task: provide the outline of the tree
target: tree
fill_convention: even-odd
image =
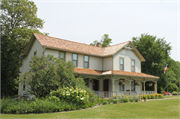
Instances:
[[[141,34],[141,37],[134,37],[132,38],[132,42],[134,45],[139,51],[146,60],[146,61],[141,63],[142,72],[145,73],[157,76],[161,77],[160,78],[158,81],[158,92],[161,92],[161,89],[165,89],[166,85],[167,85],[166,76],[163,72],[164,72],[164,65],[165,65],[167,60],[169,56],[169,52],[171,49],[170,43],[167,44],[164,38],[158,38],[155,36],[150,35],[146,34]],[[168,70],[169,72],[169,69]]]
[[[20,82],[22,83],[26,82],[25,83],[28,88],[29,93],[34,95],[37,97],[44,97],[49,94],[51,90],[57,90],[60,86],[60,88],[65,87],[80,87],[85,86],[84,80],[80,78],[75,78],[76,73],[74,71],[74,66],[72,62],[67,62],[67,63],[59,58],[56,58],[52,56],[54,55],[50,55],[46,56],[44,55],[41,57],[33,56],[31,61],[30,62],[30,71],[25,73],[20,76]]]
[[[2,66],[1,71],[2,76],[0,77],[2,78],[1,82],[1,94],[5,96],[17,94],[18,84],[17,80],[19,75],[19,69],[22,64],[22,57],[18,57],[24,52],[24,50],[28,43],[32,35],[32,33],[40,33],[38,29],[39,28],[43,28],[44,21],[42,19],[38,18],[36,14],[37,12],[37,8],[33,1],[23,0],[2,0],[0,5],[1,7],[1,15],[0,19],[1,29],[1,47],[2,45],[1,56],[2,56],[1,61]]]
[[[109,38],[108,34],[105,34],[101,37],[103,38],[99,41],[95,40],[95,41],[92,42],[94,43],[90,43],[90,45],[97,46],[98,43],[101,43],[103,48],[104,47],[110,46],[110,43],[113,43],[111,42],[112,40],[113,39]]]

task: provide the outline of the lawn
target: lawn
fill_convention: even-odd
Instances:
[[[179,101],[180,103],[180,98],[176,98],[174,99],[170,99],[158,100],[142,102],[124,103],[115,104],[105,105],[99,107],[82,110],[80,110],[69,112],[54,113],[48,114],[1,114],[1,118],[54,118],[58,119],[63,118],[164,118],[179,118],[180,116],[179,111],[180,113],[180,108]]]
[[[164,98],[169,98],[180,97],[180,95],[177,95],[173,96],[164,96]]]

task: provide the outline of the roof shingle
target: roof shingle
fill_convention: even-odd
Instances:
[[[84,74],[99,75],[109,75],[113,74],[125,76],[130,76],[141,77],[154,78],[158,79],[159,77],[143,73],[132,72],[124,71],[113,70],[103,71],[90,69],[80,68],[75,68],[75,72],[80,74]]]
[[[42,46],[46,46],[47,47],[66,50],[79,52],[89,54],[101,56],[106,56],[114,54],[116,52],[123,47],[128,43],[131,41],[129,41],[122,43],[118,44],[103,48],[102,47],[98,47],[94,46],[81,43],[70,41],[62,39],[52,37],[48,36],[35,33],[34,34],[34,35],[38,41],[39,41]]]

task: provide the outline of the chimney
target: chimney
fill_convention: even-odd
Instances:
[[[97,43],[97,47],[102,47],[102,44],[101,43]]]

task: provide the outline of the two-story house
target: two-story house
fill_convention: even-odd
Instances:
[[[20,69],[22,73],[28,72],[30,68],[29,64],[32,55],[42,56],[43,54],[47,55],[48,54],[53,55],[62,59],[66,61],[72,61],[75,66],[75,72],[81,77],[85,80],[86,84],[89,88],[93,90],[100,96],[124,95],[126,94],[131,95],[138,94],[157,93],[157,81],[159,77],[143,73],[141,73],[141,62],[146,61],[143,57],[135,47],[130,40],[129,41],[103,48],[100,43],[98,46],[93,46],[81,43],[66,40],[52,37],[34,33],[31,39],[23,56],[23,64]],[[154,91],[145,91],[145,83],[149,81],[153,82]],[[28,87],[23,84],[20,84],[19,87],[18,95],[21,96],[27,91],[22,89]],[[123,81],[126,85],[121,85]],[[137,83],[142,85],[136,85]]]

